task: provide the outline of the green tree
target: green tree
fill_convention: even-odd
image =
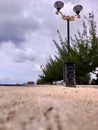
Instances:
[[[75,63],[76,69],[76,80],[77,84],[88,84],[88,83],[90,79],[90,72],[94,71],[98,65],[98,39],[96,35],[96,24],[94,20],[94,16],[93,13],[90,13],[89,16],[89,18],[85,18],[86,20],[86,22],[84,22],[83,20],[83,32],[78,31],[78,34],[73,37],[75,38],[71,38],[71,49],[70,47],[71,55],[71,61]],[[54,60],[51,56],[47,62],[45,71],[43,71],[43,77],[41,74],[40,79],[46,81],[44,82],[48,83],[46,82],[51,83],[54,81],[61,80],[63,79],[63,66],[64,62],[67,62],[67,49],[68,49],[66,37],[64,42],[61,36],[59,31],[57,30],[59,37],[60,43],[57,43],[54,39],[53,41],[57,49],[57,54],[53,57],[55,57]],[[88,23],[89,27],[89,31],[87,28],[86,23],[87,21]]]
[[[73,40],[72,41],[74,50],[73,48],[72,51],[72,56],[71,56],[73,61],[75,62],[76,66],[76,79],[77,83],[83,83],[81,84],[86,83],[84,84],[88,83],[88,82],[90,78],[90,72],[94,71],[98,65],[98,39],[96,35],[96,24],[94,20],[94,15],[90,13],[88,19],[86,18],[89,24],[89,33],[87,33],[87,27],[84,21],[83,23],[83,27],[84,29],[82,35],[78,30],[78,36],[75,35],[75,39]]]

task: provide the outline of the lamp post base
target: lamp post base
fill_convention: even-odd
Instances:
[[[76,87],[75,73],[75,64],[72,62],[68,62],[64,63],[64,76],[63,74],[64,83],[67,85],[65,86],[72,87]]]

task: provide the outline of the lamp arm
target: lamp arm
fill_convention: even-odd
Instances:
[[[73,16],[68,16],[70,15],[66,16],[62,13],[62,12],[57,10],[56,13],[57,15],[60,14],[63,20],[67,20],[74,21],[75,20],[75,16],[76,17],[80,18],[80,15],[77,15],[77,14]]]

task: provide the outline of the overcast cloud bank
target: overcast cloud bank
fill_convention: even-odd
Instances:
[[[39,1],[33,0],[26,1],[28,0],[16,0],[18,1],[12,0],[0,0],[0,62],[1,60],[0,67],[0,83],[10,83],[25,82],[31,80],[36,81],[36,80],[41,72],[40,65],[46,63],[46,58],[50,56],[55,54],[56,49],[52,41],[53,39],[57,39],[57,34],[56,30],[59,29],[63,37],[67,36],[66,35],[66,21],[63,21],[60,17],[60,16],[55,15],[55,9],[53,5],[56,0],[43,0]],[[74,13],[71,9],[77,4],[82,4],[84,8],[82,12],[81,13],[81,19],[77,19],[77,20],[71,23],[71,33],[72,35],[77,32],[78,29],[82,30],[82,23],[83,17],[84,15],[88,15],[89,12],[93,11],[96,16],[94,17],[98,20],[98,14],[97,16],[98,7],[97,9],[98,2],[94,0],[89,1],[85,0],[63,0],[64,3],[65,1],[65,8],[61,10],[67,14],[71,13],[69,14],[73,15]]]

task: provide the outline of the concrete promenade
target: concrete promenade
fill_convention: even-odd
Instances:
[[[77,86],[77,88],[72,88],[61,86],[42,85],[44,86],[18,87],[9,87],[0,86],[0,130],[98,130],[98,86]]]

